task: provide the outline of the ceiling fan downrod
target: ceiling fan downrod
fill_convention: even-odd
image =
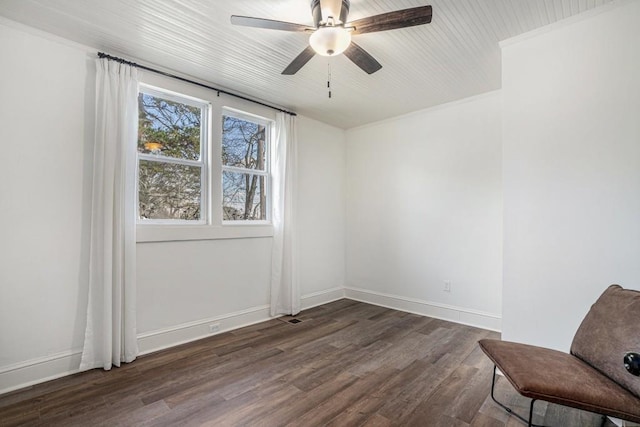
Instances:
[[[321,4],[321,0],[311,0],[311,8],[314,24],[317,29],[322,23],[326,24],[326,21],[323,21],[322,11]],[[344,25],[346,23],[350,7],[350,0],[341,0],[341,8],[339,12],[339,16],[337,18],[338,24]],[[336,17],[332,16],[337,11],[330,11],[331,15],[327,16],[333,17],[335,22]]]

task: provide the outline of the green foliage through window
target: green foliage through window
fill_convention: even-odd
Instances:
[[[137,143],[138,181],[138,219],[140,223],[196,222],[201,223],[231,221],[237,222],[258,221],[263,222],[269,220],[269,149],[271,124],[269,120],[224,107],[222,115],[216,119],[222,126],[222,134],[210,135],[209,103],[143,85],[138,96],[138,139]],[[212,151],[222,156],[209,165],[208,142],[219,145]],[[212,201],[222,201],[222,206],[211,206]]]
[[[200,145],[201,141],[201,109],[196,107],[169,100],[143,93],[138,96],[139,126],[138,151],[142,153],[148,153],[189,160],[199,160],[201,155]]]
[[[139,155],[138,180],[139,218],[161,220],[200,220],[202,216],[202,173],[204,165],[202,161],[202,126],[203,108],[141,92],[138,98],[139,124],[138,151]]]
[[[201,216],[201,168],[177,164],[139,160],[139,214],[142,219],[165,219],[198,220]]]

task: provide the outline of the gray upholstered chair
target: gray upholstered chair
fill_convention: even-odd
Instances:
[[[574,336],[570,354],[539,347],[505,341],[484,339],[479,342],[480,347],[495,365],[491,392],[492,399],[507,411],[531,426],[537,426],[532,422],[534,403],[540,400],[640,423],[640,292],[621,288],[617,285],[610,285],[591,308]],[[496,368],[500,370],[518,393],[531,399],[528,419],[515,413],[496,399],[494,395]]]

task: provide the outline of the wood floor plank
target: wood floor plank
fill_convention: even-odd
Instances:
[[[444,413],[449,416],[465,422],[466,423],[471,423],[486,399],[484,394],[490,385],[493,372],[489,364],[478,368],[461,365],[476,371],[471,376],[466,379],[466,383],[463,389],[450,403]]]
[[[62,425],[70,427],[84,427],[96,423],[97,419],[103,423],[111,425],[112,424],[108,421],[119,413],[131,413],[145,406],[137,397],[130,397],[126,396],[116,402],[99,402],[95,400],[92,405],[86,405],[70,407],[65,411],[54,416],[46,417],[48,425]]]
[[[393,425],[391,421],[379,414],[374,414],[374,415],[368,418],[362,426],[363,427],[388,427]]]
[[[39,420],[39,415],[38,404],[29,405],[21,404],[22,402],[15,404],[7,405],[0,410],[0,425],[5,426],[3,425],[12,426],[25,425]]]
[[[261,421],[266,426],[276,426],[290,424],[295,425],[296,420],[298,420],[305,414],[309,412],[314,408],[331,398],[356,382],[359,378],[345,372],[321,384],[313,390],[313,393],[307,393],[301,392],[301,395],[296,398],[294,403],[274,407],[272,411],[264,416]]]
[[[446,359],[434,364],[430,364],[430,368],[426,370],[407,382],[397,396],[393,399],[388,400],[380,410],[379,413],[392,420],[404,420],[417,408],[421,405],[423,401],[431,395],[443,381],[447,379],[456,366],[448,363]]]
[[[493,366],[476,344],[480,338],[499,338],[498,333],[344,299],[307,310],[294,317],[302,323],[289,324],[290,317],[272,320],[144,356],[132,363],[110,371],[93,370],[0,396],[0,426],[234,426],[373,426],[521,427],[521,423],[496,405],[489,396]],[[596,415],[538,401],[535,412],[536,419],[547,424],[566,427],[589,427],[599,425],[600,418]],[[499,377],[496,386],[498,397],[519,412],[526,413],[530,401],[516,393],[506,379]]]
[[[396,369],[389,368],[378,371],[356,381],[348,387],[318,405],[290,424],[291,426],[318,425],[324,425],[337,416],[350,406],[351,402],[358,399],[364,395],[377,388],[392,376],[398,373]]]
[[[137,426],[145,422],[152,423],[160,417],[169,413],[171,410],[164,401],[161,400],[131,411],[122,411],[119,407],[115,415],[99,424],[101,426],[124,427],[133,426]]]
[[[423,399],[405,419],[408,424],[413,425],[417,425],[418,421],[422,421],[423,423],[431,418],[441,418],[441,416],[446,415],[452,404],[464,391],[469,379],[479,371],[475,368],[460,365],[442,382],[438,386],[427,398]]]
[[[310,319],[307,324],[303,325],[297,324],[288,326],[299,330],[304,328],[304,333],[300,333],[295,336],[287,336],[286,339],[279,343],[278,347],[283,350],[293,349],[297,349],[306,345],[313,346],[323,345],[325,341],[330,341],[327,339],[323,339],[336,333],[358,322],[355,321],[348,322],[340,321],[336,321],[332,319],[330,321],[320,322],[315,319]]]
[[[208,417],[207,421],[203,425],[215,427],[220,426],[245,426],[258,425],[262,422],[262,418],[274,407],[278,407],[286,404],[294,399],[301,392],[294,385],[284,384],[277,389],[273,390],[267,395],[257,396],[249,401],[244,400],[242,395],[236,397],[227,402],[233,403],[236,400],[241,400],[243,404],[235,406],[233,410],[222,410],[223,404],[219,405],[215,410],[215,415]]]
[[[64,378],[64,380],[50,381],[33,386],[30,386],[23,389],[0,395],[0,410],[4,407],[26,401],[30,401],[31,404],[45,394],[49,394],[75,385],[86,386],[87,382],[91,382],[104,377],[106,371],[100,370],[92,370],[79,374],[75,374]]]
[[[296,386],[302,390],[309,391],[321,384],[329,378],[342,372],[351,372],[350,367],[357,365],[360,361],[369,357],[374,357],[387,349],[389,346],[381,342],[377,342],[363,348],[357,348],[357,346],[351,346],[340,349],[336,349],[322,358],[310,362],[308,366],[313,367],[313,372],[306,376],[295,381]]]
[[[480,412],[478,412],[470,424],[470,426],[475,427],[503,427],[505,422],[498,419]]]
[[[260,388],[264,384],[271,384],[286,373],[290,369],[294,370],[302,366],[308,359],[311,355],[307,353],[292,351],[288,352],[284,352],[271,359],[266,359],[253,364],[254,374],[250,376],[242,374],[240,378],[219,388],[218,391],[225,399],[231,399],[248,391]]]
[[[197,399],[199,395],[209,395],[213,393],[219,394],[219,390],[226,385],[233,384],[246,378],[248,373],[246,367],[253,368],[253,363],[259,361],[267,361],[273,359],[282,354],[281,350],[276,348],[263,352],[254,352],[249,349],[244,349],[245,357],[233,358],[229,356],[224,363],[213,367],[209,367],[205,372],[201,372],[197,380],[177,390],[164,389],[163,398],[170,406],[177,405],[185,401],[192,399]],[[153,401],[153,398],[144,399],[149,403]],[[195,370],[196,374],[199,372]]]

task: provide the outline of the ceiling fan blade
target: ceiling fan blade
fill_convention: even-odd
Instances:
[[[309,46],[299,54],[285,69],[281,74],[286,75],[292,75],[296,73],[315,55],[315,51]]]
[[[432,6],[422,6],[418,7],[400,10],[364,18],[348,23],[346,27],[354,27],[352,35],[383,31],[431,23],[432,13]]]
[[[362,48],[354,42],[351,42],[350,46],[345,50],[344,55],[346,56],[366,73],[371,74],[381,69],[382,65],[374,58]]]
[[[297,32],[306,32],[315,30],[315,28],[300,24],[286,22],[252,17],[232,15],[231,18],[231,24],[236,25],[251,27],[286,31]]]

